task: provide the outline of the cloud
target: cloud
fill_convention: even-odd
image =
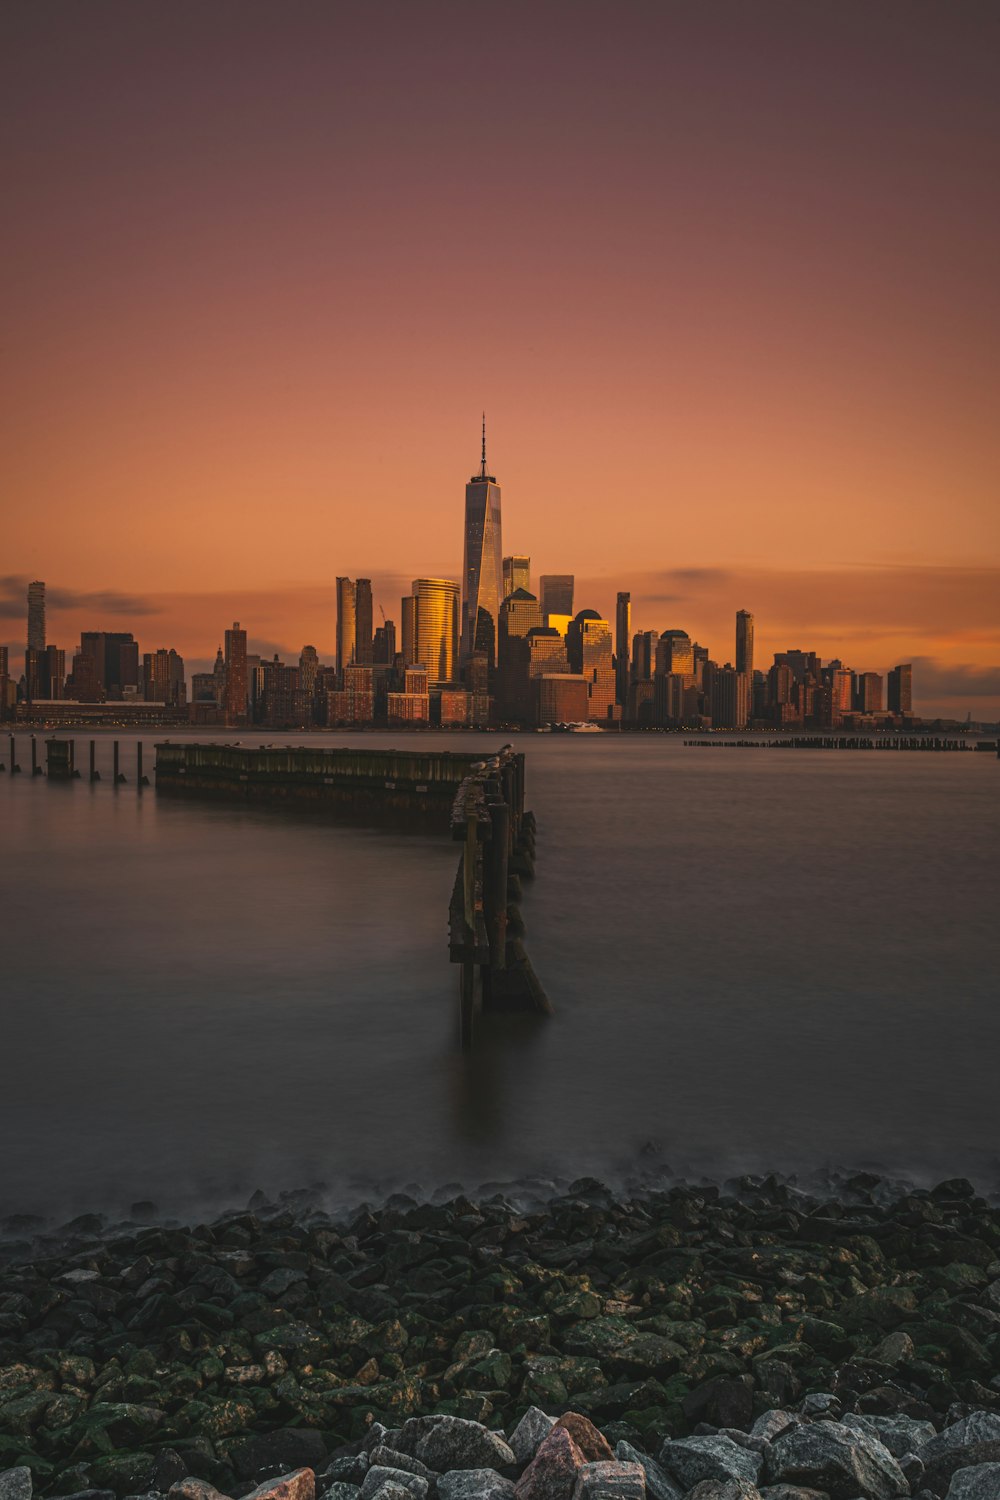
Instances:
[[[933,698],[941,697],[958,698],[1000,697],[1000,665],[981,667],[965,663],[951,663],[924,656],[914,656],[913,661],[914,682],[919,682],[921,693]]]
[[[146,617],[160,612],[160,606],[150,599],[109,590],[81,591],[46,584],[46,602],[47,612],[85,610],[93,612],[95,616],[129,616]],[[27,575],[7,575],[0,578],[0,619],[27,618],[27,588],[31,581]],[[95,623],[95,628],[99,628],[99,618]]]

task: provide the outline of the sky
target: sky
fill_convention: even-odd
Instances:
[[[0,546],[0,640],[23,652],[26,581],[49,584],[49,639],[71,650],[82,629],[134,629],[143,649],[174,645],[197,670],[237,618],[258,649],[295,656],[306,641],[333,655],[336,575],[369,576],[390,618],[414,576],[460,574],[464,483],[478,465],[480,413],[487,410],[490,467],[503,485],[504,550],[531,554],[533,572],[574,572],[578,605],[612,612],[617,589],[632,591],[634,628],[683,628],[728,661],[737,608],[756,613],[758,666],[792,645],[871,671],[912,659],[918,711],[1000,716],[1000,422],[1000,12],[994,4],[819,0],[450,3],[220,0],[33,0],[0,16],[0,181],[7,220],[0,248],[5,353],[0,400],[4,506]]]

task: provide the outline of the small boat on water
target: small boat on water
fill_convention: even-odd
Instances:
[[[554,723],[551,727],[552,732],[569,733],[603,733],[603,727],[593,721],[577,721],[571,722]]]

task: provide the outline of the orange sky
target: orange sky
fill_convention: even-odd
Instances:
[[[194,665],[235,616],[275,649],[332,648],[334,575],[373,575],[395,619],[401,580],[460,568],[463,483],[476,462],[479,410],[488,410],[491,466],[503,484],[505,546],[532,554],[534,571],[575,571],[579,604],[610,609],[616,588],[632,588],[637,627],[684,626],[726,659],[737,607],[757,613],[759,655],[794,644],[874,670],[915,658],[918,707],[1000,713],[998,472],[1000,12],[985,4],[880,3],[516,4],[297,3],[48,4],[6,9],[0,39],[3,134],[5,353],[0,429],[6,456],[0,639],[23,648],[21,579],[41,576],[64,605],[51,611],[50,638],[70,647],[81,628],[129,628],[120,595],[143,646],[176,645]]]

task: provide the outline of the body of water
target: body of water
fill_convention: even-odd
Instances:
[[[100,740],[101,783],[51,784],[28,775],[0,777],[4,1056],[0,1088],[0,1212],[65,1213],[153,1197],[165,1212],[195,1213],[322,1179],[339,1202],[400,1189],[590,1172],[616,1180],[644,1167],[723,1178],[736,1171],[868,1165],[923,1180],[962,1173],[993,1189],[1000,1183],[998,855],[1000,769],[994,756],[688,750],[676,736],[521,736],[528,760],[528,803],[538,815],[538,877],[525,893],[526,947],[556,1010],[553,1018],[482,1017],[471,1057],[457,1048],[457,970],[447,962],[447,906],[459,850],[445,838],[337,826],[314,813],[137,794],[131,739],[126,787],[110,784],[110,739]],[[496,748],[502,736],[424,738],[455,749]]]

